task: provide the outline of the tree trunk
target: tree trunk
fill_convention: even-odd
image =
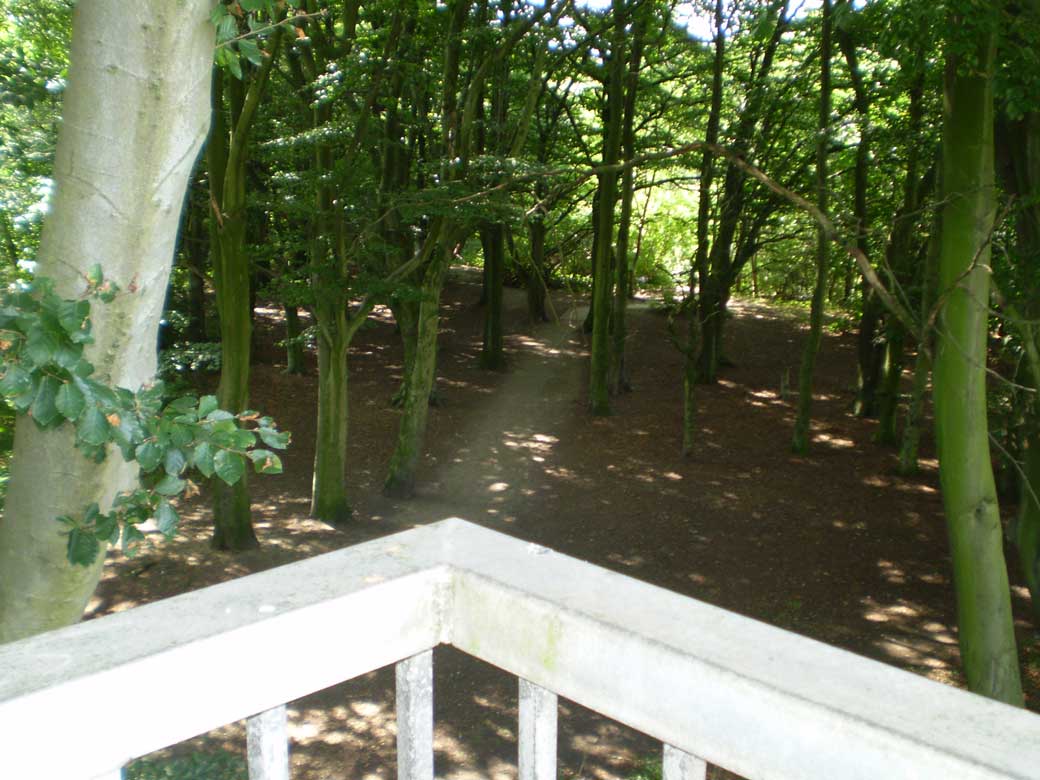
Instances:
[[[1009,324],[1019,333],[1024,353],[1016,381],[1035,390],[1027,402],[1021,433],[1021,472],[1019,476],[1019,513],[1015,520],[1013,536],[1021,569],[1031,594],[1034,624],[1040,627],[1040,402],[1035,391],[1040,387],[1040,283],[1036,268],[1040,267],[1040,205],[1035,196],[1040,186],[1040,111],[1030,111],[1018,120],[1002,119],[997,126],[1000,136],[996,145],[999,151],[1001,178],[1007,193],[1017,201],[1015,253],[1018,272],[1014,301],[1005,301]],[[1018,10],[1034,25],[1040,20],[1040,3],[1034,2]]]
[[[283,309],[285,317],[287,374],[294,375],[304,375],[306,370],[303,345],[301,341],[301,335],[303,331],[300,321],[298,307],[294,305],[284,304]]]
[[[489,370],[501,370],[505,364],[503,349],[503,296],[505,253],[505,226],[501,223],[485,224],[480,230],[481,241],[484,255],[486,303],[482,349],[479,360],[480,367]]]
[[[204,198],[199,198],[196,204],[195,199],[189,198],[187,207],[190,211],[185,232],[185,265],[188,271],[188,327],[185,335],[188,340],[195,343],[207,341],[207,326],[205,292],[205,267],[207,244],[205,221],[206,208]]]
[[[878,384],[880,378],[883,353],[881,345],[876,343],[876,334],[883,312],[883,305],[865,281],[862,283],[863,295],[863,307],[857,332],[857,394],[853,410],[854,414],[859,417],[875,417],[876,407]]]
[[[699,357],[698,381],[713,384],[716,380],[721,357],[721,319],[724,313],[722,285],[721,280],[731,276],[730,261],[735,234],[743,212],[745,197],[745,175],[733,165],[727,168],[721,195],[716,234],[708,255],[708,276],[701,280],[700,297],[703,307],[701,319],[701,353]],[[755,136],[766,97],[772,65],[783,34],[787,27],[787,2],[770,7],[777,13],[775,26],[762,54],[761,61],[753,82],[749,87],[746,104],[741,112],[731,147],[738,155],[747,156]]]
[[[421,452],[426,426],[430,396],[435,380],[440,297],[444,280],[454,252],[453,242],[447,241],[442,249],[443,255],[432,263],[424,276],[422,286],[423,297],[418,310],[416,347],[411,370],[407,380],[406,393],[398,436],[383,491],[386,496],[407,498],[414,494],[415,474]]]
[[[706,149],[702,155],[696,232],[697,240],[695,259],[691,272],[690,295],[694,295],[694,278],[698,281],[697,306],[694,314],[699,320],[699,326],[696,330],[699,339],[707,336],[708,345],[701,344],[697,354],[686,354],[686,363],[697,361],[696,367],[688,365],[684,368],[684,385],[693,382],[713,383],[716,378],[718,362],[715,350],[718,342],[714,337],[715,306],[712,291],[714,287],[709,259],[709,236],[715,167],[714,155]],[[722,0],[715,0],[715,35],[711,100],[705,139],[708,144],[718,144],[723,92],[723,77],[725,66],[725,47],[724,8]],[[692,399],[688,396],[684,406],[684,429],[692,434],[692,415],[694,411]],[[694,329],[691,325],[687,348],[694,348]],[[683,395],[692,395],[692,386]],[[684,443],[684,451],[688,451]]]
[[[54,166],[55,192],[38,252],[38,274],[55,280],[59,294],[77,298],[82,291],[82,276],[94,263],[101,263],[106,278],[118,283],[123,292],[111,303],[92,310],[94,341],[86,350],[100,380],[135,389],[155,376],[155,345],[188,177],[206,133],[214,30],[209,18],[211,3],[191,0],[175,5],[163,0],[141,0],[129,14],[122,0],[93,0],[76,4],[68,84],[64,94],[63,117]],[[78,621],[96,585],[105,556],[89,567],[72,566],[66,560],[66,540],[57,516],[80,513],[95,500],[105,510],[116,493],[132,485],[137,472],[114,453],[99,465],[74,452],[72,426],[42,432],[25,416],[18,417],[10,487],[0,531],[0,642],[11,641]]]
[[[628,335],[626,317],[630,288],[629,238],[631,228],[635,179],[633,166],[629,165],[623,171],[621,189],[621,211],[618,223],[613,307],[612,314],[612,344],[609,377],[610,390],[615,394],[632,390],[625,359],[625,348]],[[649,19],[649,6],[640,9],[632,26],[631,43],[624,82],[624,98],[621,140],[624,162],[635,158],[635,116],[644,41]]]
[[[244,411],[248,404],[252,323],[250,269],[246,246],[246,145],[249,121],[244,128],[239,126],[246,98],[242,85],[238,81],[231,83],[232,127],[229,135],[224,120],[223,97],[223,74],[215,68],[213,99],[213,126],[207,150],[212,203],[219,204],[219,213],[214,215],[215,241],[211,241],[213,280],[220,323],[221,349],[221,374],[217,395],[221,408],[233,413]],[[231,485],[218,478],[212,479],[214,533],[211,542],[215,550],[243,550],[258,547],[258,541],[252,526],[247,477]]]
[[[859,117],[860,137],[857,145],[854,170],[854,216],[856,228],[855,244],[864,254],[869,254],[868,238],[869,224],[867,193],[869,179],[870,143],[871,132],[869,112],[869,98],[859,66],[855,44],[848,30],[839,25],[836,37],[845,59],[854,90],[856,111]],[[879,346],[875,344],[875,335],[882,312],[882,306],[864,279],[862,284],[863,296],[857,348],[858,369],[857,374],[857,394],[853,409],[856,416],[871,417],[875,415],[875,399],[881,363]],[[854,269],[852,264],[847,264],[844,278],[843,303],[847,301],[851,294]]]
[[[923,333],[924,343],[918,343],[910,399],[908,403],[899,459],[899,473],[905,475],[915,474],[918,469],[918,452],[926,391],[931,369],[931,354],[934,344],[930,333]],[[941,232],[941,211],[935,210],[921,282],[921,321],[925,322],[933,309]]]
[[[1031,605],[1034,624],[1040,625],[1040,493],[1040,430],[1034,425],[1025,436],[1022,456],[1020,490],[1020,509],[1014,524],[1014,540],[1022,573],[1031,594]]]
[[[902,325],[893,316],[886,325],[887,334],[882,371],[882,379],[878,401],[878,427],[875,437],[876,443],[887,446],[894,446],[900,442],[897,425],[898,419],[900,388],[904,363],[904,353],[906,333]]]
[[[598,174],[599,209],[595,213],[597,224],[596,256],[594,260],[593,311],[589,397],[589,408],[593,415],[602,416],[611,414],[609,379],[611,354],[610,330],[613,277],[611,262],[613,251],[614,212],[617,198],[617,172],[604,171]],[[624,3],[620,0],[613,0],[614,26],[606,87],[607,97],[603,147],[603,165],[615,165],[620,159],[622,129],[625,65]]]
[[[970,67],[961,74],[957,55],[947,54],[943,156],[944,205],[939,274],[940,299],[945,302],[940,313],[934,376],[934,398],[942,493],[951,546],[957,602],[960,649],[970,690],[1020,707],[1023,703],[1001,526],[988,440],[985,370],[987,350],[990,244],[995,208],[993,145],[993,77],[995,34],[979,32]],[[951,35],[959,35],[961,22],[952,14],[949,21]],[[991,20],[982,20],[980,30]]]
[[[318,410],[315,455],[312,484],[311,516],[333,525],[345,524],[351,519],[352,511],[347,498],[346,483],[346,459],[348,436],[348,355],[351,334],[348,333],[344,315],[331,332],[319,328],[318,347]]]
[[[529,316],[533,322],[545,322],[549,320],[546,308],[547,282],[545,271],[545,249],[546,227],[544,221],[544,215],[538,214],[529,222],[528,227],[530,246],[530,268],[526,274],[526,290]]]
[[[795,423],[792,448],[795,453],[804,454],[809,450],[809,439],[814,367],[821,340],[827,278],[829,267],[829,240],[822,227],[818,230],[816,260],[817,271],[810,316],[810,328],[804,349],[799,375],[799,391],[797,415]],[[823,213],[827,213],[829,197],[828,182],[828,147],[830,139],[831,85],[830,61],[831,53],[831,0],[824,0],[822,8],[821,57],[821,84],[816,155],[816,175],[817,205]]]
[[[403,364],[401,385],[391,399],[392,406],[400,408],[404,403],[408,395],[408,388],[412,374],[416,349],[418,330],[419,303],[416,301],[391,298],[390,306],[400,331],[403,349]]]

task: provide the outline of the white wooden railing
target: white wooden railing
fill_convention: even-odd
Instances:
[[[128,760],[246,717],[251,780],[286,780],[289,776],[285,703],[396,661],[399,777],[403,780],[433,779],[432,647],[445,642],[520,677],[519,768],[521,780],[555,780],[557,693],[663,741],[667,780],[703,779],[709,762],[753,780],[929,778],[955,780],[1040,777],[1040,717],[956,690],[462,521],[449,520],[0,647],[0,778],[15,780],[115,780]]]

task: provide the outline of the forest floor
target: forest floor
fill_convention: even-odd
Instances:
[[[616,399],[614,416],[592,419],[586,412],[587,340],[580,330],[585,307],[567,294],[554,294],[557,321],[534,325],[527,319],[522,291],[506,290],[507,370],[496,374],[477,369],[482,329],[478,272],[457,268],[445,292],[438,405],[432,409],[417,497],[406,502],[379,495],[400,414],[388,404],[401,378],[401,349],[389,312],[380,310],[359,335],[351,356],[350,480],[356,515],[354,524],[340,531],[307,518],[315,428],[316,381],[313,355],[308,376],[286,376],[274,311],[260,324],[252,403],[294,434],[283,475],[252,480],[259,550],[237,555],[209,551],[209,512],[201,501],[187,507],[181,537],[130,559],[113,555],[88,614],[105,614],[454,515],[772,624],[947,683],[960,685],[953,593],[933,448],[926,438],[920,476],[898,477],[895,453],[871,442],[876,423],[851,416],[856,357],[853,336],[825,335],[816,374],[811,454],[790,454],[794,408],[783,378],[797,376],[805,327],[803,314],[752,302],[734,301],[726,333],[727,366],[717,385],[698,389],[698,447],[692,457],[681,458],[681,356],[666,338],[666,319],[649,300],[636,300],[630,308],[629,365],[634,391]],[[290,705],[294,778],[356,778],[389,780],[395,776],[393,672],[388,668]],[[515,778],[516,678],[449,649],[438,649],[435,659],[437,776],[454,780]],[[560,777],[610,779],[629,776],[660,745],[568,702],[560,702]],[[1028,620],[1028,593],[1018,584],[1013,591],[1031,706],[1039,704],[1040,646]],[[242,750],[242,724],[232,724],[177,750]]]

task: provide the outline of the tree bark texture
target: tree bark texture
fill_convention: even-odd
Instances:
[[[940,300],[944,301],[938,320],[937,348],[934,370],[934,400],[942,492],[953,561],[961,656],[970,690],[1017,706],[1023,703],[1000,518],[988,441],[985,369],[987,348],[990,242],[995,210],[995,185],[993,152],[993,77],[995,33],[987,33],[979,38],[970,72],[952,53],[947,56],[943,153],[944,208],[939,271]],[[959,35],[959,20],[951,15],[949,22],[951,35]]]
[[[145,0],[129,5],[121,0],[81,0],[74,12],[71,61],[54,168],[55,193],[38,254],[38,274],[54,279],[59,293],[74,298],[83,292],[82,275],[96,262],[123,291],[113,303],[93,307],[94,342],[86,352],[103,382],[135,389],[153,378],[156,367],[155,347],[186,187],[209,121],[210,66],[215,32],[208,18],[212,3],[192,0],[173,5],[165,0]],[[0,641],[10,641],[78,621],[97,582],[104,556],[91,567],[71,566],[66,559],[66,540],[55,518],[63,514],[80,514],[95,500],[105,509],[117,492],[130,487],[137,473],[114,452],[101,464],[92,463],[75,451],[71,426],[41,432],[26,416],[17,420],[10,488],[0,529]]]

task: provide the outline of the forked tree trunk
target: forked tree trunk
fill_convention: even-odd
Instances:
[[[423,445],[430,398],[435,379],[440,297],[447,271],[456,248],[448,240],[442,250],[443,256],[435,260],[428,268],[422,282],[423,297],[418,310],[416,330],[416,344],[410,373],[406,381],[406,391],[397,442],[390,463],[383,491],[386,495],[396,497],[410,497],[414,494],[416,470]]]
[[[213,100],[213,125],[207,152],[212,202],[218,211],[212,216],[217,240],[210,243],[213,260],[213,279],[220,321],[222,364],[217,396],[222,408],[233,413],[244,411],[248,404],[252,335],[252,287],[246,241],[247,219],[246,174],[249,139],[260,101],[280,46],[282,32],[273,33],[269,52],[247,86],[237,80],[227,81],[231,124],[224,125],[223,94],[224,75],[215,70]],[[247,479],[245,475],[232,486],[217,478],[212,479],[214,533],[210,544],[217,550],[245,550],[259,546],[252,525]]]
[[[38,252],[38,274],[55,280],[59,294],[77,298],[83,291],[82,275],[95,263],[101,263],[106,277],[118,283],[123,291],[112,304],[94,306],[92,313],[95,342],[86,349],[101,381],[134,389],[153,378],[156,366],[155,346],[186,186],[209,122],[209,96],[214,30],[209,18],[212,3],[199,0],[141,0],[130,7],[122,0],[82,0],[74,10],[71,61],[54,168],[55,193]],[[0,641],[10,641],[78,621],[97,583],[104,555],[89,567],[71,566],[66,559],[66,540],[57,516],[82,513],[95,500],[104,508],[136,479],[136,472],[115,453],[99,465],[75,452],[72,426],[42,432],[25,416],[17,420],[10,488],[0,529]]]

